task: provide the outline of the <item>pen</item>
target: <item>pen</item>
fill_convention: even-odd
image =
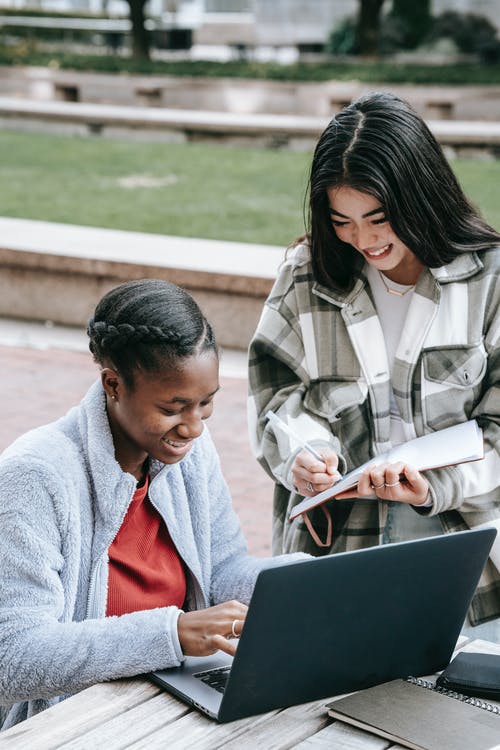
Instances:
[[[279,417],[270,410],[266,412],[266,417],[272,425],[280,429],[295,441],[304,449],[311,453],[315,458],[323,463],[325,463],[324,459],[305,441],[300,437]]]

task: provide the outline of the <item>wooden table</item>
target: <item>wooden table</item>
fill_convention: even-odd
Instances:
[[[324,748],[339,750],[381,750],[403,748],[386,740],[329,718],[325,706],[327,699],[224,724],[218,724],[163,691],[143,677],[95,685],[1,734],[0,747],[16,750],[104,750],[153,750],[157,748],[163,750],[214,750],[219,747],[228,750],[279,750],[287,748],[299,748],[303,750],[320,750]],[[467,643],[464,639],[458,642],[461,650],[480,651],[500,654],[500,645],[478,640]]]

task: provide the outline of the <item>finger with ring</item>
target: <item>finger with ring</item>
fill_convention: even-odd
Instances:
[[[309,492],[314,492],[314,488],[311,482],[309,481],[307,481],[305,487],[306,485],[306,490]]]
[[[235,629],[236,623],[239,621],[236,619],[232,622],[231,629],[232,637],[235,638],[239,638],[239,634],[238,634]]]
[[[372,484],[370,485],[371,489],[377,490],[383,488],[381,487],[388,486],[384,483],[382,483],[378,485],[374,485]]]
[[[387,483],[386,481],[385,486],[388,487],[392,487],[396,486],[400,484],[400,482],[398,479],[397,481],[392,483]]]

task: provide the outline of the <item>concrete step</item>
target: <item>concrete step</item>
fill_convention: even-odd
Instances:
[[[201,110],[171,109],[160,107],[134,106],[28,99],[2,96],[0,100],[0,124],[26,128],[27,123],[70,129],[85,133],[115,134],[124,131],[153,133],[168,140],[222,139],[230,142],[243,139],[253,141],[258,145],[283,146],[311,149],[330,119],[326,117],[279,114],[257,114]],[[430,128],[442,145],[457,148],[499,149],[500,143],[500,122],[445,120],[427,120]]]
[[[167,279],[189,290],[196,299],[213,325],[220,344],[225,347],[245,350],[255,329],[263,306],[284,256],[284,248],[253,244],[179,237],[0,217],[0,261],[2,268],[0,279],[0,315],[24,320],[47,321],[72,326],[84,326],[99,299],[112,287],[129,279],[154,277]]]

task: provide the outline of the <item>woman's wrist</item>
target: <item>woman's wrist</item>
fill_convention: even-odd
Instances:
[[[185,657],[181,645],[178,632],[178,624],[180,615],[184,614],[184,611],[182,609],[178,609],[175,617],[175,621],[172,633],[172,639],[176,657],[180,662],[184,661]]]

